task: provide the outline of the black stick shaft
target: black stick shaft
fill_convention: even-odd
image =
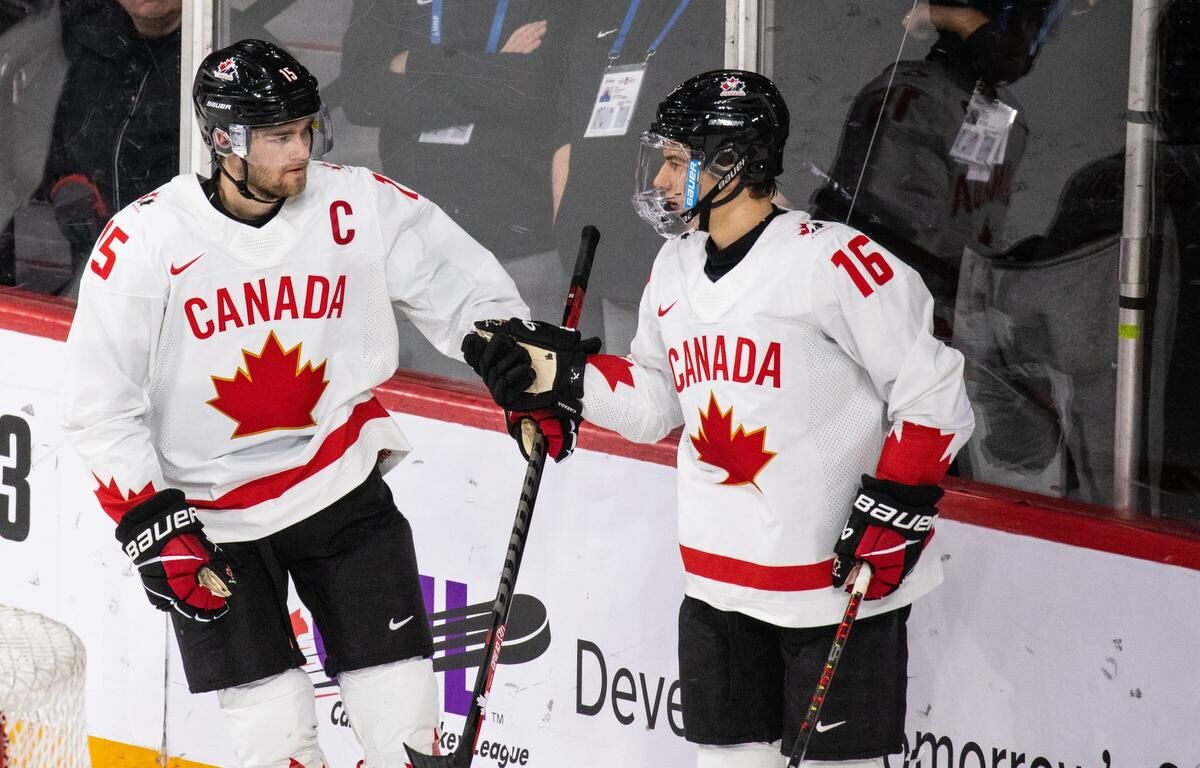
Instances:
[[[863,562],[853,583],[852,591],[842,620],[837,628],[833,643],[799,732],[786,768],[797,768],[805,757],[824,702],[828,694],[832,679],[871,578],[871,567]]]
[[[596,249],[600,236],[598,229],[592,225],[587,225],[582,229],[580,246],[566,301],[562,324],[566,328],[573,329],[578,327],[584,298]]]
[[[492,610],[492,618],[483,655],[483,663],[477,675],[463,733],[454,752],[446,756],[427,756],[407,749],[413,768],[469,768],[486,713],[486,705],[498,663],[517,577],[526,542],[546,457],[546,440],[540,429],[535,426],[521,494],[496,597]],[[580,247],[564,310],[564,327],[573,328],[577,325],[600,233],[593,225],[587,225],[582,230]]]
[[[546,457],[546,442],[541,430],[534,430],[534,439],[528,461],[520,498],[496,597],[492,608],[492,622],[488,632],[483,658],[483,663],[477,676],[471,703],[457,753],[464,755],[454,764],[465,768],[470,765],[485,715],[486,699],[490,691],[498,662],[516,581],[526,542]]]

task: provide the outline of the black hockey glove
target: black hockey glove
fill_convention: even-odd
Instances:
[[[117,525],[116,537],[139,570],[149,602],[161,610],[174,610],[191,619],[205,622],[220,618],[228,611],[226,601],[236,580],[220,549],[205,536],[194,509],[188,506],[182,491],[167,488],[129,510]]]
[[[503,407],[519,393],[529,387],[534,382],[534,372],[528,351],[507,334],[494,334],[489,339],[473,332],[464,337],[461,346],[465,361],[483,380],[495,402]]]
[[[503,351],[498,351],[493,363],[486,354],[481,355],[478,372],[489,386],[498,405],[511,411],[530,411],[549,409],[564,413],[578,413],[583,392],[584,371],[588,355],[600,351],[601,343],[597,337],[582,338],[580,332],[539,321],[526,321],[513,318],[509,320],[489,320],[475,323],[476,329],[492,335],[493,342],[498,337],[509,337],[528,353],[534,376],[522,387],[515,386],[527,380],[512,374]],[[507,386],[492,387],[491,382],[508,377],[511,383]],[[497,396],[498,389],[504,398]]]
[[[869,600],[881,598],[894,592],[916,564],[924,548],[932,536],[937,515],[936,504],[943,495],[942,489],[932,485],[909,485],[863,475],[862,484],[840,538],[834,548],[833,581],[835,586],[845,585],[856,561],[864,561],[872,567],[873,573],[865,598]]]
[[[110,216],[101,194],[94,182],[84,174],[75,173],[60,178],[50,188],[49,197],[60,232],[70,244],[74,270],[87,259],[93,246],[101,234],[103,226]]]

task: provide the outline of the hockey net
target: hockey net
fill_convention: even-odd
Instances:
[[[76,768],[89,766],[84,702],[86,656],[82,642],[67,627],[42,615],[0,605],[0,768]]]

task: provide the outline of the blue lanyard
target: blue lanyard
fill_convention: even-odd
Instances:
[[[1057,0],[1052,7],[1047,11],[1042,24],[1037,35],[1030,44],[1029,55],[1036,55],[1041,45],[1050,37],[1057,25],[1062,15],[1067,9],[1067,0]]]
[[[510,0],[498,0],[491,26],[486,52],[494,53],[498,50],[500,36]],[[430,39],[432,45],[440,45],[442,41],[443,0],[432,0],[431,26]]]
[[[641,0],[632,0],[626,13],[608,56],[610,62],[618,60]],[[646,56],[647,60],[654,54],[689,3],[689,0],[680,0],[673,13],[647,50]]]
[[[440,45],[442,32],[443,4],[443,0],[432,0],[432,10],[430,39],[432,45]]]
[[[495,53],[497,50],[504,20],[507,12],[509,0],[498,0],[497,6],[494,15],[488,41],[486,53]]]

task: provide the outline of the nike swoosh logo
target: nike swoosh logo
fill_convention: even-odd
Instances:
[[[825,724],[819,721],[815,725],[816,732],[823,733],[845,724],[848,721],[840,721],[829,724]]]
[[[176,267],[173,262],[169,268],[170,274],[176,276],[180,274],[205,255],[207,252],[203,252],[180,267]]]
[[[398,622],[393,619],[389,621],[389,629],[393,631],[398,630],[412,620],[413,616],[411,614],[410,616]]]
[[[674,306],[676,305],[678,300],[677,300],[665,308],[660,304],[657,310],[658,316],[662,317],[669,313]]]
[[[886,549],[876,550],[864,554],[859,557],[874,557],[882,555],[890,554],[901,551],[908,547],[923,544],[923,540],[906,540],[904,543],[898,544]]]

